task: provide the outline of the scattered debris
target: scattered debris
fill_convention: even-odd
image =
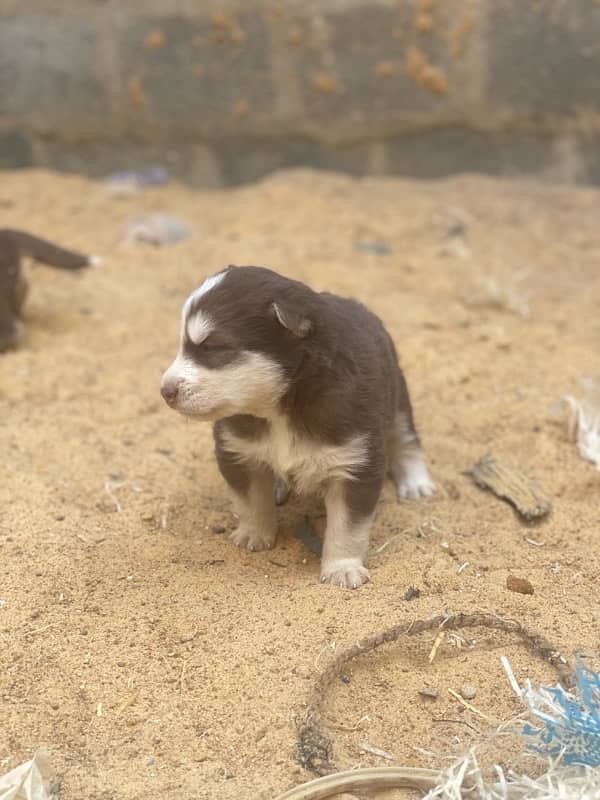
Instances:
[[[482,731],[470,722],[464,719],[457,719],[442,717],[432,717],[432,722],[437,723],[443,723],[441,722],[463,725],[474,731],[478,736],[482,736]]]
[[[442,484],[448,498],[453,500],[457,500],[461,498],[460,491],[454,482],[450,481],[446,481]]]
[[[440,542],[440,548],[447,552],[450,557],[456,560],[459,558],[456,553],[452,547],[447,541],[444,540]]]
[[[463,221],[457,220],[450,224],[445,233],[445,237],[450,238],[461,237],[465,235],[467,229],[465,224]]]
[[[162,165],[153,165],[137,170],[118,171],[110,174],[103,180],[110,193],[117,196],[126,196],[137,192],[146,187],[159,186],[165,185],[168,181],[168,172]]]
[[[160,518],[160,527],[163,531],[167,529],[169,509],[168,505],[161,509]]]
[[[506,774],[500,765],[493,766],[497,781],[489,784],[476,756],[476,749],[472,748],[469,753],[455,761],[450,767],[440,772],[431,769],[397,766],[383,766],[353,769],[318,778],[291,789],[278,796],[275,800],[319,800],[350,792],[379,792],[392,789],[410,789],[418,791],[423,800],[455,800],[468,797],[474,800],[568,800],[593,800],[600,796],[600,768],[560,766],[559,762],[547,764],[546,772],[535,778],[510,772]]]
[[[115,713],[115,716],[118,717],[122,715],[128,708],[135,704],[138,696],[138,689],[133,689],[120,704]]]
[[[322,542],[320,538],[315,532],[308,519],[304,518],[296,526],[294,530],[294,537],[302,542],[309,551],[320,558],[322,553]]]
[[[438,650],[445,637],[445,631],[441,630],[437,635],[429,655],[429,663],[433,663],[436,656]]]
[[[534,594],[534,590],[533,586],[529,580],[511,575],[507,575],[506,584],[508,590],[522,594],[530,595]]]
[[[393,755],[386,751],[380,748],[371,745],[365,742],[361,742],[363,743],[359,743],[359,748],[360,752],[368,753],[391,761],[395,760]]]
[[[380,554],[384,550],[395,540],[399,537],[403,536],[411,532],[412,528],[408,528],[401,531],[393,536],[377,548],[374,550],[375,554]],[[417,529],[417,536],[419,533],[419,529]]]
[[[466,700],[470,700],[474,699],[477,693],[477,689],[470,684],[463,684],[460,690],[461,696]]]
[[[19,766],[10,772],[0,777],[0,800],[53,800],[54,795],[51,789],[49,757],[45,751],[39,749],[34,755],[33,759]]]
[[[483,712],[472,705],[468,702],[458,693],[454,689],[448,689],[449,694],[453,696],[459,703],[472,712],[489,722],[492,723],[494,722],[490,717]]]
[[[355,250],[379,256],[386,256],[391,255],[392,251],[390,247],[385,242],[376,240],[364,240],[354,243]]]
[[[519,686],[507,658],[503,656],[501,661],[514,691],[523,701],[536,721],[535,725],[528,724],[522,729],[525,736],[532,737],[535,742],[529,747],[538,753],[557,758],[566,765],[581,765],[587,767],[600,767],[600,674],[584,666],[582,660],[583,655],[576,656],[574,687],[569,692],[560,686],[539,686],[534,688],[528,679],[523,687]],[[576,797],[599,797],[599,793]],[[600,790],[600,770],[599,772],[598,790]],[[568,796],[561,794],[560,798]]]
[[[570,395],[562,397],[562,402],[568,406],[570,413],[568,424],[569,434],[572,440],[576,442],[579,453],[582,458],[593,463],[600,471],[600,407],[591,408],[591,404],[581,401]]]
[[[507,277],[482,273],[474,269],[472,275],[473,285],[469,294],[462,299],[466,306],[488,308],[507,311],[525,319],[529,319],[531,315],[529,300],[530,294],[524,290],[521,284],[527,276],[527,271],[516,272]]]
[[[171,245],[191,237],[193,232],[192,228],[189,224],[169,215],[158,213],[152,213],[139,216],[132,219],[127,222],[124,229],[123,240],[128,244],[137,242],[157,246]]]
[[[114,493],[117,490],[124,487],[127,483],[126,481],[114,482],[106,479],[104,486],[104,490],[112,502],[114,503],[115,509],[118,513],[121,513],[123,509],[119,501]]]
[[[218,534],[222,534],[226,532],[226,527],[222,525],[220,525],[214,524],[216,525],[212,525],[210,529],[212,533]]]
[[[552,509],[552,503],[535,482],[519,470],[501,463],[492,454],[486,454],[475,464],[470,473],[476,484],[482,488],[490,490],[500,498],[506,500],[514,506],[521,515],[528,521],[538,519],[549,514]]]
[[[434,687],[427,687],[425,686],[418,690],[418,694],[424,697],[430,698],[436,700],[439,696],[439,690]]]
[[[406,601],[410,601],[419,597],[420,597],[421,592],[419,588],[413,586],[409,586],[409,587],[404,594],[403,599]]]

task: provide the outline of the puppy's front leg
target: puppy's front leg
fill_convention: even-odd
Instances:
[[[381,491],[382,477],[365,481],[335,480],[329,485],[325,497],[327,520],[321,565],[321,580],[345,588],[357,588],[369,580],[369,573],[364,564],[368,548],[370,531],[376,503]]]
[[[269,549],[274,546],[277,533],[277,524],[274,499],[274,478],[272,473],[266,468],[257,467],[249,469],[248,480],[248,490],[244,495],[234,491],[233,496],[234,509],[239,517],[239,524],[237,528],[231,535],[231,540],[239,547],[254,551]]]
[[[217,444],[216,453],[220,471],[232,490],[232,496],[235,513],[239,516],[239,525],[230,538],[239,547],[254,551],[269,549],[274,546],[277,532],[274,491],[275,481],[273,473],[267,467],[248,465],[237,461],[235,454],[221,449]]]

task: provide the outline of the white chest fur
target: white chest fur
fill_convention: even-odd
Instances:
[[[299,436],[291,430],[285,417],[276,417],[270,420],[270,429],[265,435],[257,439],[245,439],[227,431],[223,432],[221,438],[224,448],[238,457],[240,461],[257,463],[269,466],[275,474],[284,478],[293,484],[296,490],[301,493],[315,491],[325,482],[332,479],[353,479],[355,468],[365,463],[367,452],[366,439],[365,435],[359,435],[340,445],[325,444],[313,439]]]

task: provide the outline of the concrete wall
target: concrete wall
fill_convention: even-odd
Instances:
[[[564,181],[600,183],[600,0],[261,0],[0,0],[0,167],[43,165],[95,174],[159,161],[186,180],[202,185],[229,185],[252,180],[277,167],[304,165],[345,170],[355,174],[402,174],[427,177],[468,170],[505,174],[533,174]]]

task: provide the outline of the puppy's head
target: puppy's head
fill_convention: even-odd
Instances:
[[[182,312],[179,353],[162,377],[161,392],[168,405],[183,414],[205,420],[215,420],[236,414],[270,415],[286,392],[295,371],[302,358],[303,346],[313,327],[311,319],[316,294],[302,284],[289,280],[266,269],[255,267],[229,267],[207,279],[185,302]]]

